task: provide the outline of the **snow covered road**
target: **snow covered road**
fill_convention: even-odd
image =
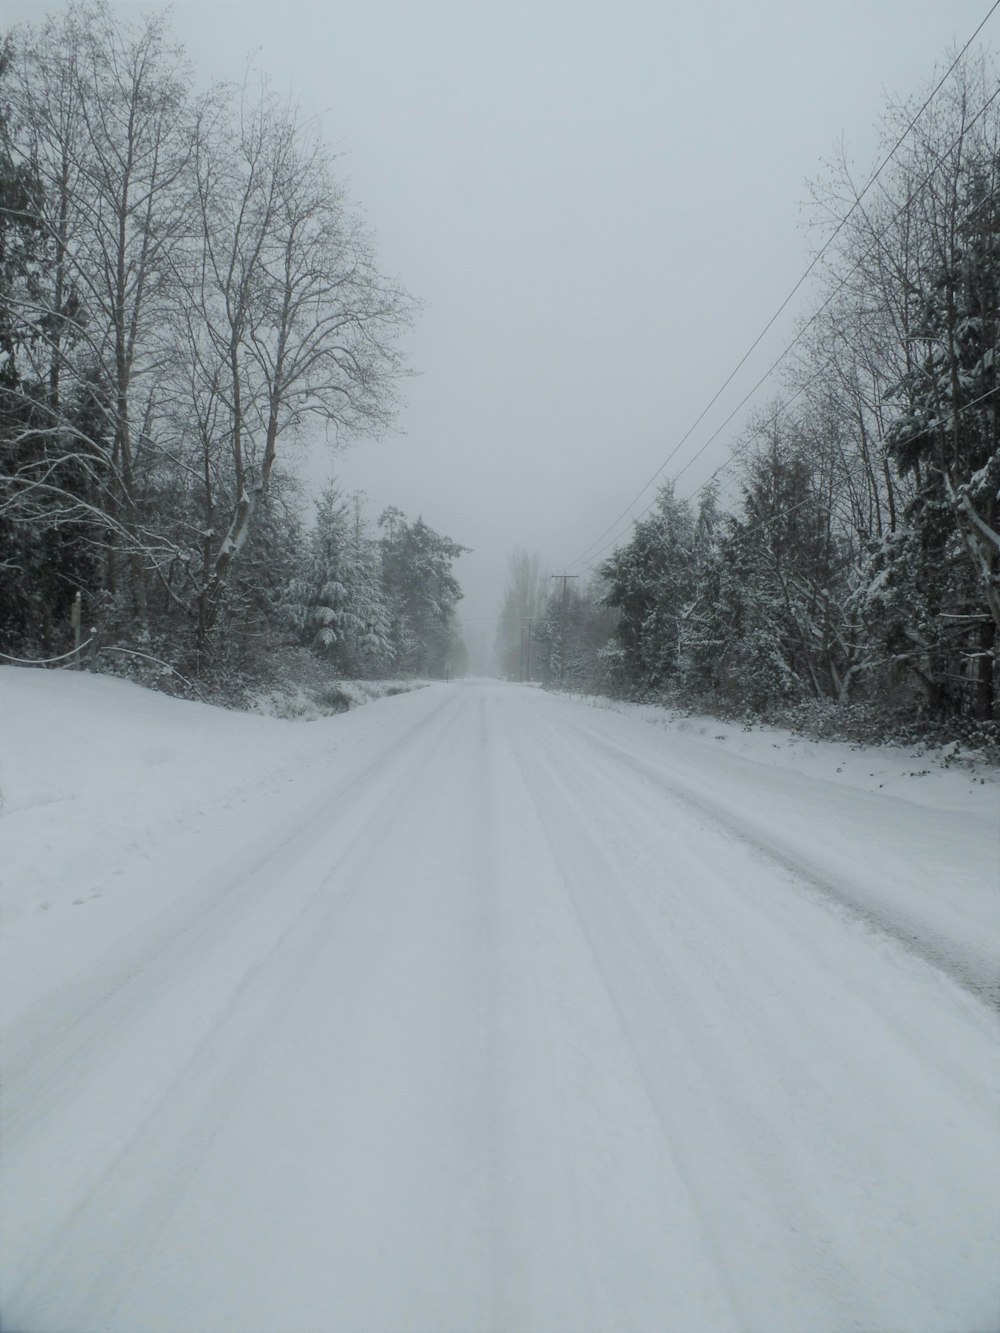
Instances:
[[[98,829],[81,868],[95,899],[13,915],[4,935],[0,1304],[4,1329],[28,1333],[179,1330],[751,1330],[982,1333],[1000,1327],[1000,1080],[996,1020],[996,826],[987,808],[944,808],[832,783],[533,689],[474,683],[430,688],[294,731],[247,718],[212,781],[192,777],[180,720],[212,711],[160,699],[177,721],[177,786],[155,745],[117,793],[73,788],[54,813],[27,796],[4,809],[8,901],[61,877],[59,840],[44,845],[51,868],[28,867],[45,818]],[[97,709],[127,686],[69,681]],[[111,807],[132,829],[108,841]]]

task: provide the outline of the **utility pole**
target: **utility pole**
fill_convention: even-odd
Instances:
[[[563,573],[552,575],[552,580],[562,580],[562,590],[560,606],[560,657],[559,674],[560,684],[564,683],[565,669],[565,645],[568,590],[568,580],[578,578],[580,575]]]
[[[519,673],[521,681],[531,682],[531,647],[534,617],[526,617],[521,623],[520,660],[520,669]]]

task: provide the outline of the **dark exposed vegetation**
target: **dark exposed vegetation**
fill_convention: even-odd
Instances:
[[[392,510],[377,537],[367,531],[356,503],[330,491],[309,531],[288,462],[300,439],[320,433],[335,442],[382,433],[394,420],[396,384],[404,370],[395,340],[412,316],[412,298],[379,271],[370,237],[338,184],[326,149],[261,79],[195,96],[189,67],[160,15],[124,25],[99,1],[73,4],[39,26],[13,29],[0,53],[0,652],[19,659],[60,658],[75,646],[71,617],[77,596],[89,658],[107,669],[145,671],[160,683],[238,690],[241,681],[269,670],[285,646],[302,644],[340,673],[441,673],[454,650],[454,606],[461,594],[450,567],[462,547]]]
[[[739,441],[726,474],[739,492],[736,506],[724,513],[714,480],[685,502],[667,484],[624,544],[605,559],[590,597],[553,590],[542,637],[551,646],[572,633],[584,643],[610,607],[618,614],[617,629],[602,648],[564,658],[550,675],[643,697],[658,696],[728,714],[788,719],[833,734],[878,737],[945,731],[996,751],[998,728],[997,636],[1000,623],[1000,400],[997,371],[1000,318],[1000,110],[997,71],[984,57],[960,62],[896,151],[874,190],[863,198],[844,161],[813,192],[824,235],[853,207],[826,256],[817,310],[802,328],[781,400],[759,414]],[[894,144],[913,117],[913,106],[893,107],[885,126],[886,144]]]

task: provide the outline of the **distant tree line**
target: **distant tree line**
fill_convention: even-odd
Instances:
[[[336,181],[326,148],[259,79],[194,95],[190,67],[159,14],[126,25],[102,1],[72,4],[39,26],[14,28],[0,47],[0,649],[10,657],[51,657],[71,649],[70,612],[78,592],[87,630],[102,647],[204,678],[249,664],[281,639],[301,637],[343,670],[442,670],[448,621],[460,592],[449,569],[460,547],[394,512],[375,541],[335,495],[325,497],[313,532],[304,532],[287,459],[298,440],[319,428],[334,442],[382,432],[393,419],[402,364],[395,339],[410,321],[414,302],[379,271],[370,237]]]
[[[578,579],[549,576],[539,553],[517,548],[508,556],[508,571],[495,638],[494,659],[500,674],[509,680],[592,688],[606,688],[619,683],[611,679],[605,663],[615,654],[609,642],[620,617],[605,603],[606,588],[599,579],[580,587]]]
[[[523,681],[539,677],[532,669],[532,658],[536,651],[536,639],[544,612],[548,595],[549,576],[538,553],[516,548],[508,557],[507,579],[497,624],[494,654],[499,673],[509,679]]]
[[[548,675],[637,694],[665,693],[709,706],[768,716],[811,704],[829,712],[850,705],[876,719],[997,719],[1000,606],[1000,402],[997,373],[1000,337],[1000,122],[997,70],[985,57],[961,61],[892,157],[874,189],[862,199],[845,160],[814,193],[826,230],[856,204],[826,255],[821,300],[801,331],[783,400],[759,414],[739,442],[731,468],[740,496],[732,512],[724,512],[714,480],[687,503],[668,484],[622,545],[600,565],[594,590],[567,594],[553,587],[537,635],[550,663]],[[913,106],[893,107],[885,124],[886,144],[894,143],[913,118]],[[595,650],[592,631],[612,608],[617,627]]]

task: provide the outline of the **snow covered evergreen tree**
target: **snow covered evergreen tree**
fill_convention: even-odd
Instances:
[[[1000,626],[1000,400],[996,361],[1000,353],[1000,207],[997,202],[1000,165],[980,162],[960,184],[962,195],[960,219],[952,252],[925,291],[920,320],[912,335],[923,352],[896,388],[894,397],[904,405],[889,434],[889,446],[901,470],[914,478],[916,493],[906,512],[907,537],[886,547],[886,585],[901,591],[894,608],[913,602],[918,589],[920,606],[904,632],[912,665],[924,678],[933,711],[969,709],[982,719],[994,715],[997,631]]]
[[[457,635],[455,609],[463,593],[452,569],[453,562],[469,549],[436,532],[419,517],[411,525],[399,509],[389,508],[380,516],[383,589],[389,610],[390,632],[398,666],[404,673],[439,677],[451,674]]]
[[[631,540],[612,554],[601,567],[600,574],[605,583],[607,604],[621,611],[617,632],[622,647],[626,673],[636,687],[658,689],[676,676],[680,659],[681,619],[692,596],[694,525],[688,505],[675,497],[672,483],[660,488],[652,514],[636,522]]]
[[[360,511],[360,497],[345,497],[332,483],[324,492],[318,505],[315,523],[308,541],[306,567],[291,583],[288,598],[289,615],[303,642],[329,661],[339,675],[348,677],[380,674],[390,666],[395,656],[390,634],[389,611],[381,579],[379,544],[368,535]]]

